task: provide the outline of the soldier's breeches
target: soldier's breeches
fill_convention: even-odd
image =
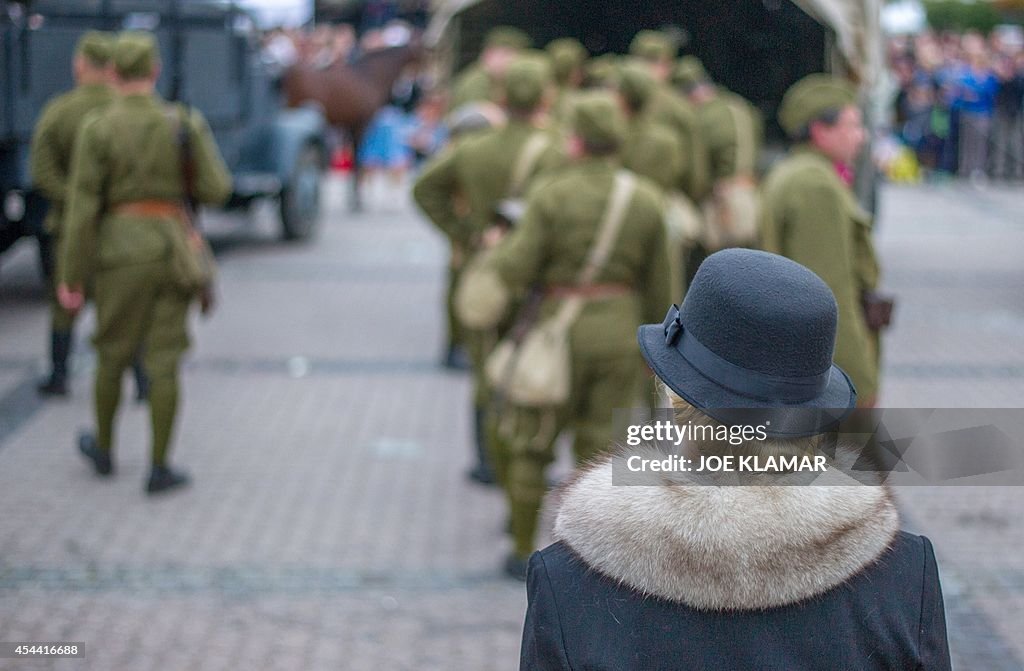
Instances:
[[[546,492],[545,469],[554,459],[554,443],[563,426],[563,417],[561,411],[506,407],[495,418],[495,434],[503,460],[504,482],[509,508],[512,533],[515,553],[522,558],[533,552],[539,515]]]
[[[463,341],[469,355],[472,367],[474,403],[475,407],[486,407],[490,399],[489,387],[484,374],[484,367],[487,357],[497,343],[498,339],[497,331],[493,330],[482,331],[478,330],[467,330],[462,332]]]
[[[165,458],[172,433],[177,406],[178,392],[177,373],[181,355],[188,348],[187,321],[189,298],[177,291],[171,283],[169,271],[165,262],[151,262],[103,270],[95,277],[95,299],[97,315],[97,329],[93,340],[98,356],[96,379],[96,403],[98,438],[101,448],[113,447],[113,423],[119,401],[122,375],[140,349],[144,352],[143,365],[150,379],[150,395],[154,461]]]
[[[635,407],[638,391],[642,387],[643,369],[640,357],[634,351],[618,356],[590,356],[583,358],[574,366],[574,394],[569,421],[574,430],[573,454],[576,464],[580,465],[608,451],[614,440],[614,414],[616,410],[623,410]]]

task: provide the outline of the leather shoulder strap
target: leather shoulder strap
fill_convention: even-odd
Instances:
[[[514,166],[509,185],[507,198],[520,198],[529,177],[541,155],[549,147],[549,140],[546,133],[541,130],[531,135],[524,144]]]
[[[619,170],[615,175],[611,194],[593,244],[589,252],[587,261],[578,278],[577,285],[584,286],[590,284],[607,262],[624,222],[627,209],[636,187],[636,177],[631,171]]]

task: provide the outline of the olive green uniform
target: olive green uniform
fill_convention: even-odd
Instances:
[[[664,126],[649,123],[639,118],[628,120],[620,156],[622,165],[632,171],[652,181],[665,191],[671,191],[677,189],[684,171],[684,160],[678,143],[672,133]]]
[[[414,199],[429,219],[450,239],[457,262],[463,264],[478,251],[482,234],[495,222],[495,211],[500,201],[509,196],[514,169],[528,141],[540,132],[548,136],[547,147],[534,163],[521,188],[525,189],[537,175],[560,166],[564,159],[555,134],[513,118],[504,128],[480,132],[451,146],[427,165],[413,188]],[[488,389],[483,377],[483,360],[497,341],[499,330],[463,331],[473,366],[474,382],[474,402],[478,423],[482,432],[483,415],[488,399]],[[500,483],[503,477],[503,461],[491,445],[488,449]],[[468,216],[459,217],[455,207],[457,195],[463,197],[468,206]],[[453,272],[457,282],[462,265],[458,265]]]
[[[555,410],[504,407],[499,420],[498,435],[510,459],[507,484],[516,556],[525,557],[532,551],[539,509],[546,489],[544,469],[553,459],[553,443],[564,426],[574,428],[574,454],[580,463],[610,448],[613,409],[633,407],[644,369],[635,339],[639,324],[658,320],[671,299],[661,196],[656,186],[641,179],[626,211],[622,229],[603,269],[596,275],[595,284],[621,285],[632,289],[627,293],[588,300],[571,330],[572,392],[567,407]],[[612,159],[589,158],[569,167],[531,191],[525,219],[496,250],[489,262],[513,293],[536,285],[547,289],[574,285],[598,230],[609,200],[617,165]],[[540,306],[541,319],[554,313],[561,299],[549,295]]]
[[[702,135],[706,144],[709,163],[709,174],[712,184],[720,180],[739,175],[753,176],[763,136],[763,124],[757,110],[748,102],[740,96],[720,88],[713,99],[696,107]],[[742,143],[745,151],[739,152]]]
[[[841,180],[830,160],[806,144],[798,147],[772,170],[763,186],[761,232],[764,249],[785,256],[806,266],[820,276],[832,289],[838,305],[838,326],[834,361],[849,375],[857,390],[858,398],[869,401],[877,395],[879,380],[878,346],[874,335],[868,328],[861,308],[861,291],[877,287],[879,271],[871,235],[871,218],[858,204],[851,189]]]
[[[41,239],[45,269],[49,283],[51,326],[51,352],[52,370],[49,384],[63,388],[63,382],[67,372],[67,360],[71,350],[74,315],[61,306],[56,297],[57,278],[60,272],[57,267],[61,254],[61,225],[67,197],[67,187],[75,138],[83,120],[90,112],[106,107],[115,98],[112,89],[104,84],[83,84],[49,102],[42,112],[33,135],[30,151],[30,168],[33,185],[48,199],[49,207],[44,226],[45,237]]]
[[[697,114],[690,103],[677,94],[669,86],[658,84],[644,111],[645,120],[668,128],[676,135],[684,161],[682,176],[679,183],[678,188],[695,202],[700,202],[707,193],[710,187],[708,157]]]
[[[84,122],[75,148],[64,223],[62,281],[72,288],[92,281],[97,313],[97,329],[93,340],[98,354],[95,393],[98,449],[109,451],[113,446],[113,424],[119,402],[122,372],[137,350],[144,346],[144,366],[151,379],[150,396],[154,465],[164,465],[177,408],[178,390],[177,375],[180,356],[188,348],[187,309],[193,297],[177,288],[172,271],[171,256],[173,227],[182,225],[175,217],[129,215],[117,212],[118,206],[141,201],[182,202],[183,189],[179,147],[173,117],[188,123],[194,166],[194,196],[199,203],[218,204],[228,199],[232,182],[201,113],[168,114],[168,106],[155,95],[128,95],[117,100],[101,114],[95,114]]]

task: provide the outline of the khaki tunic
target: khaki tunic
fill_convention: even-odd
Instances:
[[[741,97],[725,90],[719,90],[713,99],[697,107],[697,113],[702,133],[707,149],[712,184],[722,179],[739,175],[754,176],[757,158],[763,139],[763,127],[757,110]]]
[[[414,186],[413,197],[428,218],[457,246],[464,250],[472,251],[476,246],[478,236],[491,225],[497,204],[508,195],[514,167],[527,141],[538,132],[548,132],[519,120],[512,120],[504,128],[482,131],[451,145],[427,165]],[[539,174],[556,168],[565,161],[558,135],[549,132],[549,146],[535,163],[526,180],[526,187]],[[468,208],[468,216],[459,216],[456,199],[461,196],[465,198]]]
[[[620,159],[623,166],[655,183],[666,192],[676,190],[683,177],[685,160],[679,145],[671,131],[666,127],[635,118],[628,122],[620,153]]]
[[[63,247],[62,282],[77,287],[94,278],[98,321],[95,341],[101,365],[122,366],[145,344],[147,365],[151,375],[175,369],[179,354],[187,347],[186,312],[191,297],[182,293],[174,283],[171,271],[172,228],[181,224],[174,218],[116,214],[117,205],[148,200],[181,202],[183,190],[178,143],[165,103],[156,96],[132,95],[118,99],[103,112],[92,115],[84,123],[76,143],[64,222],[66,242]],[[181,116],[189,125],[195,171],[194,196],[199,203],[218,204],[225,201],[231,193],[231,179],[205,121],[197,110]]]
[[[49,205],[45,226],[48,233],[59,237],[63,214],[67,198],[67,188],[71,170],[72,151],[77,133],[84,119],[93,111],[104,108],[114,100],[114,92],[106,85],[96,84],[79,86],[49,102],[42,112],[33,135],[30,153],[30,168],[33,185],[48,199]]]
[[[763,186],[761,233],[765,250],[783,255],[808,267],[822,278],[834,292],[838,306],[838,328],[834,360],[851,378],[862,402],[868,402],[877,396],[879,383],[879,359],[875,335],[868,329],[861,305],[861,291],[877,287],[879,270],[871,235],[871,218],[857,203],[851,190],[840,178],[831,162],[821,154],[806,145],[797,148],[771,171]]]
[[[59,266],[61,255],[61,230],[71,169],[72,153],[76,137],[84,119],[92,112],[106,108],[116,96],[110,87],[99,83],[80,86],[52,100],[43,110],[35,128],[30,149],[30,171],[33,184],[46,198],[49,204],[44,226],[50,240],[41,241],[44,261],[50,285],[51,328],[56,332],[70,331],[74,322],[74,315],[63,309],[56,297],[56,282],[61,273]]]
[[[538,133],[548,133],[548,146],[533,164],[521,188],[525,189],[541,174],[555,169],[565,161],[558,135],[513,118],[504,128],[482,131],[450,146],[428,164],[414,186],[413,197],[426,216],[448,237],[452,245],[452,262],[448,301],[450,310],[453,294],[464,265],[479,248],[481,234],[495,222],[494,215],[497,205],[509,195],[514,170],[527,142]],[[483,376],[483,361],[497,341],[501,328],[493,330],[465,333],[466,340],[474,370],[476,404],[483,406],[489,398]],[[460,200],[467,206],[465,214],[459,211]]]
[[[707,151],[701,131],[697,115],[691,104],[666,85],[658,85],[642,113],[646,121],[668,127],[674,134],[677,139],[684,162],[681,178],[677,188],[687,195],[693,202],[700,202],[707,193],[710,187]]]
[[[634,406],[643,368],[635,336],[639,324],[659,321],[671,299],[668,256],[660,190],[642,177],[627,209],[622,229],[605,266],[594,279],[595,284],[623,285],[634,290],[628,294],[587,301],[569,336],[572,353],[572,391],[568,408],[550,430],[539,434],[534,427],[545,424],[533,409],[523,409],[511,424],[512,453],[528,450],[534,459],[549,460],[553,441],[562,426],[572,425],[576,432],[574,450],[581,462],[607,449],[612,438],[612,410]],[[574,285],[598,230],[612,189],[616,165],[606,159],[588,159],[572,166],[532,191],[524,220],[497,249],[489,262],[513,292],[535,286],[548,288]],[[562,299],[549,296],[541,303],[541,317],[553,314]]]

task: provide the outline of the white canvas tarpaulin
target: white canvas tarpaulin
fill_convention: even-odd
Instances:
[[[883,47],[880,23],[881,0],[793,0],[794,4],[820,23],[830,28],[835,35],[837,48],[853,79],[866,89],[877,85],[883,69]],[[428,44],[435,43],[441,39],[450,21],[462,11],[479,3],[492,0],[437,0],[434,4],[434,16],[427,32]],[[761,0],[746,0],[754,3]]]

